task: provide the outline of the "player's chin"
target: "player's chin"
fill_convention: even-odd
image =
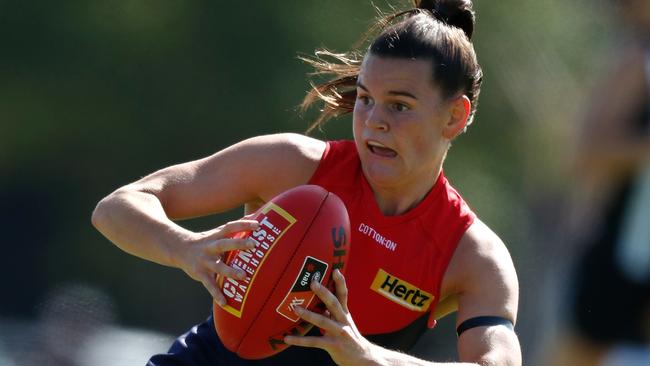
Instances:
[[[375,188],[388,188],[397,186],[400,178],[403,174],[399,168],[387,166],[383,164],[368,164],[364,169],[364,173],[369,183]]]

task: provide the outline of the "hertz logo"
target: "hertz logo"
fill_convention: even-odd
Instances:
[[[375,291],[394,302],[414,311],[423,312],[427,311],[434,296],[424,291],[409,283],[389,274],[382,269],[379,269],[371,285],[371,289]]]

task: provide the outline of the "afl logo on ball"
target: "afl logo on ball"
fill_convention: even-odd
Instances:
[[[293,310],[295,306],[299,306],[307,308],[315,296],[310,287],[311,281],[317,281],[321,284],[328,267],[328,264],[320,260],[310,256],[306,256],[302,267],[290,291],[281,303],[276,309],[277,312],[291,321],[296,322],[300,319]]]

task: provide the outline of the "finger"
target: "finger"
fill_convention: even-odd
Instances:
[[[226,304],[226,300],[220,289],[218,288],[216,283],[216,279],[210,275],[205,274],[201,282],[208,291],[212,297],[215,303],[222,307]]]
[[[342,332],[342,326],[337,322],[327,317],[317,313],[310,311],[298,306],[294,307],[294,311],[299,317],[308,322],[324,330],[329,333],[338,334]]]
[[[312,290],[326,306],[335,320],[344,323],[346,322],[346,315],[342,308],[341,304],[335,295],[330,292],[327,288],[316,281],[312,281],[311,286]]]
[[[233,278],[241,280],[245,280],[247,276],[246,272],[239,268],[229,266],[222,261],[216,262],[209,262],[207,265],[209,271],[215,274],[225,277],[229,278]]]
[[[243,216],[241,220],[253,220],[253,217],[258,213],[254,212],[252,213],[251,213],[247,215]]]
[[[307,347],[326,349],[330,342],[325,337],[305,336],[285,336],[284,341],[286,344],[298,346]]]
[[[238,220],[232,221],[227,223],[221,227],[219,231],[223,236],[227,236],[236,233],[240,232],[257,230],[259,227],[259,222],[252,220]]]
[[[335,284],[336,292],[336,296],[338,299],[344,312],[349,313],[347,305],[348,299],[348,291],[345,279],[343,275],[338,268],[333,272],[333,277]]]
[[[228,251],[235,250],[239,249],[244,250],[250,249],[255,247],[256,243],[253,239],[249,238],[238,239],[230,238],[216,239],[214,243],[208,246],[208,252],[212,254],[220,254]]]

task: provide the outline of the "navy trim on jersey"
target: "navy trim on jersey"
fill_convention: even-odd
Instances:
[[[147,366],[282,366],[291,365],[336,366],[327,352],[322,349],[292,346],[273,356],[258,360],[247,360],[241,358],[224,347],[215,330],[212,314],[206,321],[194,327],[188,332],[178,338],[166,353],[155,355],[148,361]],[[315,327],[307,335],[316,336],[320,335],[320,330]]]

